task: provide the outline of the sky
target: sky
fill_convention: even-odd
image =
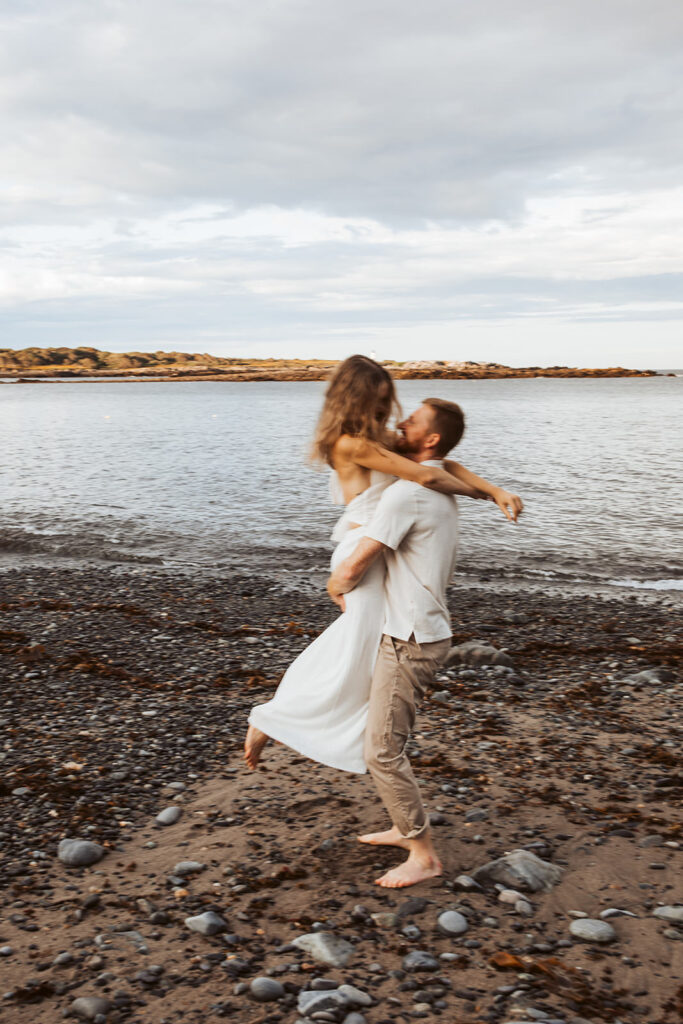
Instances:
[[[683,347],[683,5],[677,0],[412,0],[61,0],[3,0],[0,17],[0,347],[87,345],[114,351],[178,350],[228,356],[338,358],[359,350],[387,359],[491,360],[513,365],[682,367]]]

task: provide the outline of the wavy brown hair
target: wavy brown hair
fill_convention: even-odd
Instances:
[[[400,415],[400,408],[396,395],[393,380],[385,368],[373,360],[362,355],[353,355],[338,365],[329,381],[314,437],[312,452],[312,459],[332,465],[332,453],[335,444],[341,435],[346,434],[383,444],[390,442],[387,424],[392,414]]]

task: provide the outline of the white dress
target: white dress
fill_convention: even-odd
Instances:
[[[347,609],[295,659],[283,677],[273,698],[265,704],[253,707],[248,721],[275,740],[320,763],[349,772],[365,773],[363,746],[370,686],[384,625],[384,559],[379,559],[370,567],[357,587],[345,596]],[[349,503],[334,529],[331,539],[337,543],[331,559],[332,570],[354,550],[374,512],[383,491],[396,477],[371,470],[370,486]],[[331,483],[332,499],[341,504],[338,480],[333,473]]]

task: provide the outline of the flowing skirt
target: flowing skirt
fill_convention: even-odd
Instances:
[[[322,764],[349,772],[364,773],[367,768],[362,754],[370,688],[384,623],[384,558],[379,558],[369,569],[357,587],[346,595],[346,611],[304,650],[288,668],[272,700],[251,710],[249,722],[273,739]],[[362,536],[362,526],[347,532],[334,551],[331,564],[333,569],[352,552]]]

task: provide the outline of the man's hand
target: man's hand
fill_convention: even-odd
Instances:
[[[342,613],[345,612],[346,608],[344,593],[339,591],[338,586],[332,574],[327,581],[327,591],[332,601],[341,609]]]
[[[524,508],[522,498],[503,489],[497,488],[492,500],[496,503],[507,519],[516,523]]]
[[[326,588],[332,601],[345,611],[344,595],[353,589],[360,581],[367,570],[379,556],[385,547],[382,543],[362,536],[351,555],[339,564],[328,579]]]

